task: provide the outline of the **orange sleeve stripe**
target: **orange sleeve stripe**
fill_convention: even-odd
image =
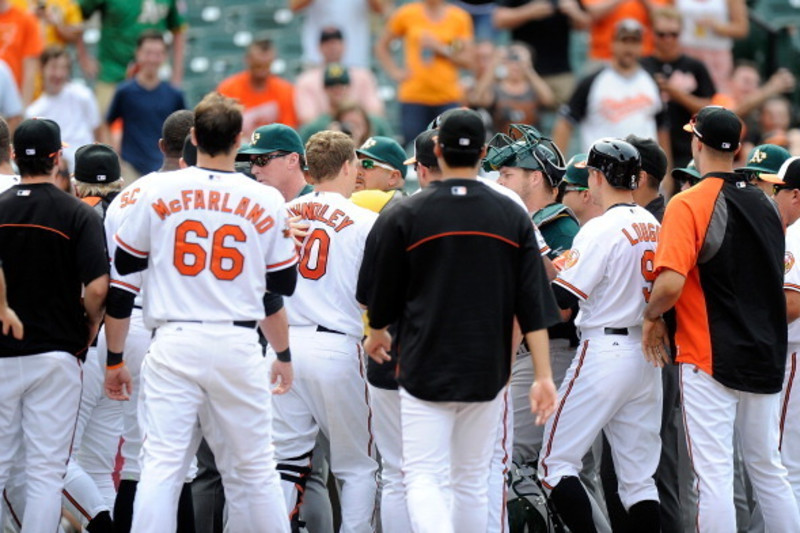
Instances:
[[[571,292],[583,300],[588,299],[588,295],[573,285],[560,278],[557,278],[552,281],[561,286],[565,289]]]
[[[138,294],[140,292],[140,288],[122,281],[114,279],[112,279],[109,285],[120,287],[118,288],[127,289]]]
[[[295,253],[292,258],[289,259],[281,262],[269,265],[267,265],[267,269],[270,270],[270,269],[274,269],[292,264],[297,261],[298,255]]]
[[[790,290],[800,292],[800,285],[789,283],[784,283],[784,290]]]
[[[64,238],[70,241],[70,237],[64,233],[60,231],[50,227],[32,224],[1,224],[0,228],[8,227],[29,228],[41,229],[55,233]]]
[[[429,241],[444,237],[457,236],[479,236],[492,238],[506,243],[519,249],[519,244],[499,235],[491,233],[475,231],[455,231],[453,232],[446,232],[430,236],[420,240],[406,248],[406,251],[410,251]]]
[[[117,243],[127,251],[132,254],[144,258],[150,254],[147,252],[141,251],[134,248],[126,243],[120,238],[118,234],[113,237]]]

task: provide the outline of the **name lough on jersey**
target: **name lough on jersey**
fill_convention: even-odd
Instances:
[[[150,205],[162,221],[172,214],[190,210],[203,210],[223,212],[239,216],[253,224],[258,232],[262,234],[274,226],[274,219],[270,216],[265,214],[266,209],[256,202],[252,202],[249,197],[242,197],[235,206],[231,207],[235,201],[230,198],[230,193],[223,193],[213,190],[182,190],[179,198],[168,201],[160,198]]]
[[[631,232],[624,228],[621,230],[632,246],[637,244],[640,242],[653,242],[657,243],[660,231],[660,226],[652,223],[635,223],[631,224]]]
[[[315,221],[319,221],[334,229],[337,233],[355,222],[340,209],[336,209],[329,215],[326,214],[330,206],[316,202],[304,202],[288,208],[292,216],[301,216],[304,220]]]

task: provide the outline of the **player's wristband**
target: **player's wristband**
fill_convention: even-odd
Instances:
[[[106,369],[113,369],[121,367],[124,363],[123,358],[123,352],[114,352],[108,349],[107,354]]]
[[[285,350],[276,353],[278,361],[285,362],[291,362],[291,355],[290,348],[287,347]]]

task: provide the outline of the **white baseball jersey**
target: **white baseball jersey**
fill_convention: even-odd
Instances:
[[[239,173],[214,171],[192,167],[168,173],[162,173],[157,180],[148,180],[115,237],[118,245],[135,257],[150,259],[143,277],[145,323],[151,328],[168,321],[209,321],[254,320],[264,318],[262,297],[266,289],[265,273],[293,267],[297,260],[294,244],[288,232],[282,195],[274,188],[260,184]]]
[[[784,290],[790,290],[800,292],[800,264],[797,263],[800,258],[800,222],[795,222],[787,228],[786,233],[785,271]],[[796,320],[788,325],[788,344],[796,344],[800,343],[800,320]]]
[[[617,204],[607,210],[604,214],[589,221],[577,233],[571,250],[566,252],[563,270],[553,282],[575,295],[581,300],[580,310],[575,321],[577,327],[584,330],[600,327],[622,328],[639,326],[643,319],[643,313],[655,277],[653,273],[653,262],[661,224],[646,210],[633,204]]]
[[[358,206],[338,193],[328,192],[315,192],[297,198],[286,205],[290,216],[301,216],[310,226],[300,254],[298,283],[294,294],[284,300],[290,326],[318,325],[360,338],[363,333],[362,311],[356,300],[356,286],[366,238],[377,216],[374,212]]]
[[[494,180],[480,176],[476,179],[493,190],[511,199],[521,207],[526,213],[530,214],[526,206],[519,195],[514,191],[509,188],[499,184]],[[537,245],[542,256],[546,256],[550,252],[550,248],[545,241],[538,227],[533,222],[535,237],[536,235]]]
[[[20,182],[20,177],[17,175],[12,175],[0,174],[0,193],[1,193]]]

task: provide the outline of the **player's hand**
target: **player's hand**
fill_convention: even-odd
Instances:
[[[557,390],[551,377],[547,379],[536,379],[533,383],[529,392],[529,396],[531,407],[531,412],[536,415],[536,424],[540,425],[544,424],[551,414],[555,411],[557,400]]]
[[[302,247],[304,241],[309,233],[310,223],[303,220],[302,216],[297,215],[287,219],[289,233],[298,248]]]
[[[392,341],[391,336],[386,328],[379,330],[371,329],[364,343],[364,348],[369,357],[379,364],[392,360],[388,353],[391,349],[391,345]]]
[[[126,365],[124,364],[118,368],[106,369],[105,385],[104,386],[106,394],[110,399],[120,401],[126,401],[130,399],[130,395],[133,391],[132,380],[130,373]]]
[[[0,321],[2,324],[2,331],[3,335],[8,335],[10,331],[17,340],[22,340],[24,332],[23,324],[22,323],[14,311],[10,307],[6,306],[0,311]]]
[[[646,360],[656,367],[662,367],[670,362],[668,350],[668,335],[666,325],[663,319],[659,317],[655,320],[645,318],[643,322],[642,331],[642,347]]]
[[[276,386],[272,389],[272,393],[278,395],[284,394],[289,391],[293,382],[293,368],[291,362],[282,362],[276,359],[273,363],[271,369],[271,373],[270,384]]]

